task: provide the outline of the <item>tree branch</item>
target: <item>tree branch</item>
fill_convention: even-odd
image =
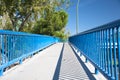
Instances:
[[[22,22],[20,26],[18,31],[22,31],[23,27],[25,23],[31,15],[31,12],[29,13],[28,14]]]

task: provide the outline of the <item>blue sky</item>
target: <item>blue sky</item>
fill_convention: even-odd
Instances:
[[[89,29],[105,24],[110,22],[116,20],[120,19],[120,0],[80,0],[79,9],[79,23],[78,32],[82,32]],[[76,34],[76,8],[77,0],[71,0],[72,4],[67,11],[69,15],[69,18],[68,23],[66,29],[67,30],[69,30],[71,34],[72,35]]]

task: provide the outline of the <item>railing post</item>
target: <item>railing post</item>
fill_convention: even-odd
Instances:
[[[116,40],[115,31],[116,33],[116,28],[113,28],[112,31],[113,35],[112,33],[113,37],[113,47],[114,51],[113,49],[114,53],[113,57],[114,65],[114,76],[116,80],[118,80],[117,69],[117,65],[116,61],[117,63],[116,58],[116,45],[115,44]]]
[[[2,34],[1,41],[2,46],[1,50],[2,60],[2,64],[6,63],[5,62],[4,51],[4,36]]]
[[[24,59],[20,59],[19,62],[19,64],[22,64],[23,60]]]
[[[80,51],[80,56],[81,58],[82,54]]]
[[[95,68],[95,74],[99,74],[97,73],[99,72],[97,68]]]
[[[108,54],[109,52],[108,57],[108,74],[110,77],[110,43],[111,45],[110,40],[110,35],[111,37],[110,33],[110,29],[108,29]]]
[[[113,41],[112,36],[113,32],[112,34],[112,29],[109,29],[110,33],[109,31],[110,35],[109,34],[110,39],[110,66],[111,72],[110,70],[111,76],[111,78],[114,79],[114,75],[112,63],[112,54],[113,56],[112,50],[112,46],[113,48],[112,43]]]
[[[118,48],[118,60],[119,72],[118,70],[119,77],[117,78],[120,78],[120,35],[119,30],[120,32],[120,25],[117,29],[117,40],[118,46],[117,44]]]
[[[87,57],[85,60],[85,63],[89,62],[88,61]]]
[[[1,54],[2,58],[1,56],[2,60],[1,58],[2,62],[1,64],[3,65],[5,63],[4,50],[4,37],[5,36],[1,35],[1,43],[2,47],[1,50]],[[5,68],[1,68],[0,71],[0,76],[4,75],[3,74],[3,69]]]
[[[81,52],[82,50],[82,54],[86,57],[87,57],[87,60],[85,57],[85,61],[86,63],[88,58],[90,62],[92,62],[92,63],[95,67],[95,74],[99,73],[98,72],[98,70],[102,73],[103,73],[104,76],[110,80],[119,80],[120,78],[120,20],[116,20],[118,21],[111,22],[107,24],[100,26],[96,28],[91,29],[80,33],[76,35],[70,37],[69,39],[70,43],[71,43],[77,47]]]
[[[79,53],[79,50],[77,48],[77,53]]]
[[[4,75],[3,74],[3,68],[1,68],[0,71],[0,76]]]

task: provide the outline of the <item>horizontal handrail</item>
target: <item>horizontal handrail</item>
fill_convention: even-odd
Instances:
[[[69,37],[69,42],[75,47],[86,57],[86,60],[89,60],[95,67],[96,72],[98,70],[103,73],[106,78],[113,80],[118,80],[120,77],[120,20],[118,20],[113,22],[112,22],[98,27],[93,29],[89,30],[86,31],[73,36]]]
[[[54,37],[50,36],[43,35],[33,34],[21,32],[17,32],[4,30],[0,30],[0,76],[3,75],[3,72],[5,68],[17,62],[22,63],[23,60],[27,57],[31,56],[36,52],[49,46],[50,45],[55,43],[59,41],[59,38]]]

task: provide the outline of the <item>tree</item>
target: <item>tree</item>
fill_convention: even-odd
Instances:
[[[67,37],[64,37],[68,35],[66,34],[65,33],[65,29],[64,29],[68,21],[68,15],[64,10],[56,11],[55,9],[51,9],[50,7],[50,10],[48,6],[45,10],[44,8],[44,13],[45,13],[36,24],[35,27],[34,27],[32,32],[35,33],[40,34],[44,34],[52,36],[59,37],[63,39]]]
[[[9,17],[12,24],[13,29],[12,27],[12,29],[16,31],[22,31],[25,24],[29,19],[30,22],[30,19],[28,18],[32,17],[32,13],[34,16],[34,20],[38,20],[37,19],[39,15],[39,12],[41,15],[41,13],[44,8],[45,7],[50,5],[52,9],[54,7],[58,7],[63,6],[61,5],[66,3],[66,1],[64,0],[0,0],[0,15],[3,16],[4,14],[8,14]]]

